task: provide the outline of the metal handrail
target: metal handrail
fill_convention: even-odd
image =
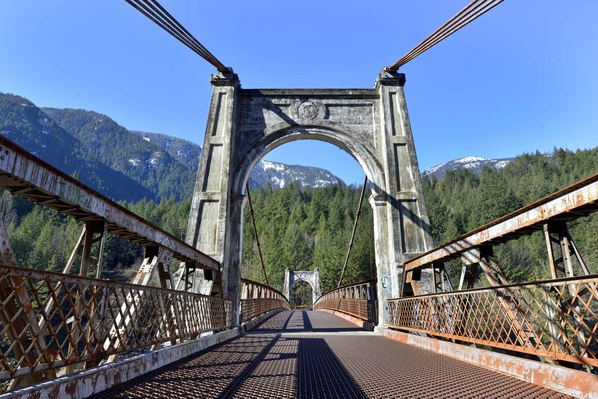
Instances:
[[[581,277],[573,277],[500,286],[392,299],[388,301],[391,328],[494,347],[556,360],[598,367],[598,274]]]
[[[130,351],[143,349],[167,342],[174,343],[198,337],[201,333],[231,328],[231,300],[187,292],[106,280],[0,265],[0,381],[41,374],[46,379],[56,375],[56,369],[66,366],[66,373],[94,366],[112,356]]]
[[[314,304],[314,310],[319,310],[324,309],[336,311],[350,315],[364,321],[368,321],[376,325],[378,320],[377,309],[376,286],[377,280],[370,280],[351,284],[328,291],[319,297]]]
[[[372,283],[376,283],[378,281],[375,279],[371,279],[369,280],[365,280],[360,282],[347,284],[340,287],[331,289],[332,290],[327,291],[321,295],[316,299],[316,303],[323,297],[328,294],[336,291],[355,286],[362,285],[367,283],[372,284]]]
[[[241,279],[241,323],[245,323],[261,315],[277,309],[290,309],[289,301],[283,293],[267,285],[245,279]]]

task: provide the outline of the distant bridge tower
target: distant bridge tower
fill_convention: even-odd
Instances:
[[[403,87],[405,83],[404,74],[384,72],[379,76],[373,89],[242,89],[237,75],[231,72],[212,75],[213,92],[186,237],[189,244],[222,262],[221,286],[224,296],[234,298],[233,321],[238,323],[239,311],[242,225],[246,183],[256,163],[272,149],[289,142],[304,139],[316,139],[336,145],[354,157],[363,168],[372,186],[373,193],[369,200],[373,210],[380,324],[387,324],[388,313],[384,306],[386,299],[399,296],[400,276],[404,260],[431,248],[432,241]]]
[[[301,281],[307,282],[312,287],[312,307],[321,295],[320,281],[318,269],[316,268],[312,271],[290,271],[287,267],[285,273],[283,293],[291,304],[293,299],[292,297],[294,285]]]

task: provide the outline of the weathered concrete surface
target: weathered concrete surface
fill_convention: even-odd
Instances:
[[[322,295],[320,285],[320,281],[318,269],[316,268],[312,271],[291,271],[287,268],[285,272],[283,293],[291,304],[292,300],[293,287],[297,282],[304,281],[310,285],[312,289],[312,308],[318,298]]]
[[[437,354],[444,355],[484,368],[511,376],[521,380],[569,395],[581,398],[598,399],[598,375],[563,367],[542,363],[535,361],[453,343],[401,332],[389,329],[380,329],[381,334],[388,338],[431,351]]]
[[[195,340],[168,347],[144,354],[66,376],[2,395],[0,395],[0,399],[14,399],[18,398],[31,399],[65,399],[70,398],[74,399],[85,398],[126,382],[157,369],[239,336],[239,329],[235,329],[202,337]]]
[[[426,208],[423,202],[421,182],[403,88],[406,79],[403,74],[383,73],[378,79],[374,89],[266,89],[242,90],[237,76],[232,73],[212,75],[213,93],[187,232],[187,242],[223,263],[222,287],[225,296],[238,299],[241,253],[241,230],[246,183],[253,168],[261,158],[276,147],[295,140],[312,139],[324,141],[337,146],[352,155],[363,168],[372,187],[370,203],[373,207],[376,262],[377,266],[379,310],[382,324],[389,320],[384,300],[399,295],[399,267],[408,259],[431,248],[431,237]],[[234,321],[238,323],[238,312],[234,312]]]

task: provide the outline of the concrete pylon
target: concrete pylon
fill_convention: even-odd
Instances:
[[[287,267],[285,273],[283,293],[291,304],[292,303],[293,289],[296,283],[303,281],[308,283],[312,289],[312,308],[316,301],[322,294],[320,286],[320,281],[319,272],[317,268],[312,271],[290,271]]]
[[[405,260],[431,248],[432,243],[426,208],[423,200],[422,187],[403,88],[405,81],[404,74],[383,72],[378,78],[374,89],[242,89],[236,75],[232,73],[212,75],[213,94],[191,209],[186,242],[222,262],[222,294],[235,300],[233,322],[238,323],[242,228],[245,185],[253,168],[264,155],[276,147],[295,140],[312,139],[324,141],[337,146],[352,155],[364,169],[372,188],[372,194],[369,201],[373,209],[380,324],[384,325],[387,321],[386,299],[399,296],[401,266]]]

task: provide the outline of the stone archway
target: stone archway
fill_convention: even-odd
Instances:
[[[292,296],[294,285],[299,282],[303,281],[309,284],[312,289],[312,307],[321,295],[320,281],[318,269],[316,268],[312,271],[291,271],[287,268],[285,269],[285,273],[283,293],[291,304],[292,302]]]
[[[372,195],[369,200],[373,209],[376,264],[377,270],[380,325],[386,324],[388,315],[385,299],[399,296],[401,267],[405,260],[431,248],[432,242],[426,208],[423,200],[420,176],[403,89],[405,78],[403,74],[384,72],[379,76],[373,89],[242,89],[237,76],[232,73],[212,75],[213,90],[208,120],[193,198],[186,238],[188,243],[222,263],[221,284],[223,295],[234,299],[233,321],[238,322],[242,226],[245,195],[245,184],[253,167],[267,153],[278,146],[291,141],[305,139],[323,140],[338,146],[354,157],[363,168],[372,186]]]

